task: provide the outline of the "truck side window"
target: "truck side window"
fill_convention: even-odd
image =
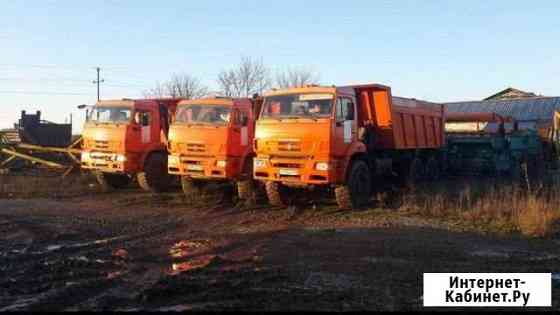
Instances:
[[[233,126],[241,126],[241,111],[240,111],[237,109],[236,109],[231,112],[230,116],[232,120],[231,122]]]
[[[337,99],[336,110],[336,120],[337,122],[341,122],[350,120],[354,120],[354,106],[353,101],[347,98],[339,98]]]
[[[135,122],[142,126],[149,126],[151,122],[151,116],[149,112],[138,112],[136,113]]]
[[[245,111],[241,111],[240,113],[240,117],[239,121],[242,127],[244,127],[248,125],[248,113]]]

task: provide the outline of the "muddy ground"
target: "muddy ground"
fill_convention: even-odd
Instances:
[[[499,236],[459,231],[452,224],[391,213],[387,208],[351,213],[338,211],[333,204],[305,205],[284,209],[276,209],[264,206],[254,208],[223,202],[212,205],[194,203],[178,193],[155,196],[132,189],[121,192],[104,194],[90,193],[76,197],[31,199],[0,199],[0,311],[119,310],[311,310],[345,311],[350,310],[422,310],[422,274],[426,272],[560,272],[560,239],[527,239],[520,236]],[[559,310],[560,283],[553,283],[553,308]]]

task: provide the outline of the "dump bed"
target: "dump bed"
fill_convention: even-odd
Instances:
[[[412,99],[392,96],[390,87],[379,85],[352,86],[357,97],[360,122],[360,126],[369,126],[374,128],[376,136],[376,149],[435,149],[443,147],[445,143],[444,129],[445,123],[445,105]]]

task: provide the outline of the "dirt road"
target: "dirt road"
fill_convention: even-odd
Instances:
[[[189,204],[177,193],[157,197],[134,191],[55,200],[43,199],[0,200],[0,310],[335,310],[422,310],[422,273],[430,272],[560,272],[559,240],[530,240],[519,237],[505,238],[453,231],[453,227],[446,224],[388,214],[386,210],[352,213],[340,212],[330,205],[295,209],[247,208],[224,204],[212,207]],[[554,309],[559,310],[559,284],[554,283],[553,296]]]

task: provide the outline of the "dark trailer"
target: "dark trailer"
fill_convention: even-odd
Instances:
[[[557,168],[560,154],[560,97],[536,97],[513,98],[509,99],[446,103],[448,113],[494,113],[504,117],[512,117],[517,123],[517,129],[522,130],[531,131],[536,133],[542,144],[543,159],[545,160],[548,168]],[[532,137],[524,137],[521,146],[526,146],[531,144],[525,143]]]

